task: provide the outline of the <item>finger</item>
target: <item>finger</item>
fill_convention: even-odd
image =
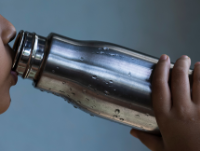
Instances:
[[[171,97],[169,85],[168,83],[170,70],[170,58],[166,55],[162,55],[157,64],[153,72],[152,83],[152,101],[153,107],[155,114],[156,118],[158,114],[159,115],[163,115],[160,113],[166,113],[170,110],[171,106]],[[167,58],[167,60],[162,60],[162,56],[163,57],[166,56]]]
[[[172,68],[171,81],[171,88],[172,102],[174,107],[188,107],[191,102],[191,96],[190,88],[189,75],[188,74],[191,63],[191,62],[190,58],[185,55],[184,55],[178,59],[174,65],[173,70]]]
[[[164,147],[162,138],[157,136],[152,135],[138,130],[133,129],[130,131],[131,135],[132,135],[137,138],[146,146],[151,150],[154,151],[159,151],[163,150]]]
[[[200,104],[200,62],[196,62],[194,66],[193,75],[193,79],[192,94],[192,101],[196,104]]]

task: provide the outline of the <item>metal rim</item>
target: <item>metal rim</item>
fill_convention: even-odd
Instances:
[[[22,29],[17,36],[17,37],[13,46],[13,50],[15,51],[15,56],[13,62],[13,67],[12,65],[13,70],[15,70],[15,66],[17,63],[18,62],[21,51],[23,45],[24,39],[24,32]]]

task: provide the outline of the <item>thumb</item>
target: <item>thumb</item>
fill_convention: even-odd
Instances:
[[[162,137],[157,136],[150,134],[134,129],[133,128],[130,132],[130,134],[137,138],[147,147],[151,150],[154,151],[160,151],[164,150],[164,147]]]

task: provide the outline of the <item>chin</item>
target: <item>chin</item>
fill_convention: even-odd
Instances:
[[[9,107],[10,105],[11,100],[9,95],[8,97],[7,97],[2,100],[1,98],[0,103],[0,114],[4,113]]]

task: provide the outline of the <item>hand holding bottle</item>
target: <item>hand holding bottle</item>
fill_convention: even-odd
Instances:
[[[196,62],[194,69],[193,76],[192,95],[190,92],[190,84],[188,75],[188,71],[190,67],[191,63],[191,59],[184,55],[177,60],[173,68],[172,73],[169,72],[170,64],[170,58],[166,55],[162,55],[154,71],[152,81],[152,101],[156,119],[161,133],[163,137],[159,137],[132,129],[131,132],[132,135],[140,139],[143,144],[153,151],[199,151],[200,149],[199,139],[200,133],[200,81],[199,83],[200,75],[200,62]],[[168,83],[170,77],[171,79],[170,83],[171,85],[170,87]]]

